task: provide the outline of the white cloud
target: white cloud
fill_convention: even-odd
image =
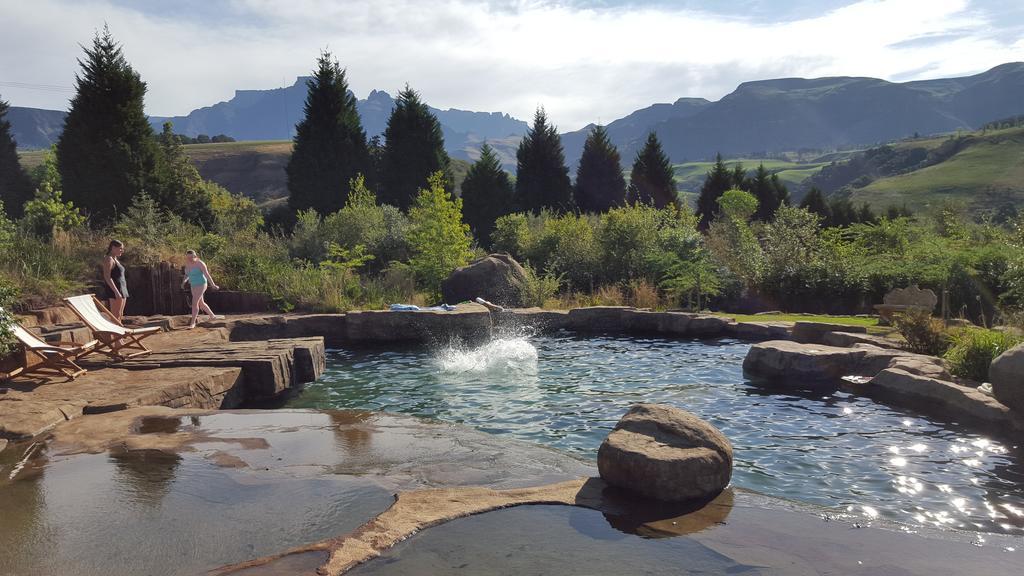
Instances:
[[[1007,61],[1024,60],[1024,40],[1011,43],[995,40],[993,15],[971,8],[965,0],[932,0],[925,9],[918,0],[867,0],[810,18],[773,24],[703,12],[625,6],[598,10],[545,2],[481,3],[465,0],[360,2],[237,0],[219,10],[226,17],[198,23],[194,17],[149,15],[102,0],[72,2],[37,0],[30,3],[9,3],[2,9],[6,33],[0,40],[0,80],[71,86],[81,48],[106,21],[149,86],[147,112],[158,115],[180,114],[232,97],[234,89],[267,88],[293,83],[296,76],[310,72],[320,48],[329,47],[348,69],[351,88],[362,97],[372,88],[395,92],[408,81],[434,107],[508,112],[526,120],[540,103],[563,131],[594,121],[609,121],[652,103],[690,95],[718,99],[743,81],[784,76],[860,75],[905,80],[976,72]],[[0,87],[0,93],[15,105],[63,108],[67,95]]]

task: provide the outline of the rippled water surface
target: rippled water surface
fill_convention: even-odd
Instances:
[[[820,505],[868,519],[880,516],[902,522],[962,529],[1024,534],[1024,461],[1020,448],[967,432],[953,424],[938,422],[834,389],[811,389],[799,382],[768,388],[743,379],[741,364],[750,344],[729,340],[706,342],[606,337],[581,338],[560,334],[495,340],[476,348],[331,351],[325,376],[289,402],[289,407],[354,408],[400,412],[464,423],[486,431],[553,446],[593,458],[600,443],[632,402],[659,402],[687,409],[716,425],[730,438],[735,450],[734,484],[768,494]]]

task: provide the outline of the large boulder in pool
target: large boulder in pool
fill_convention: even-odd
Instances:
[[[598,454],[598,466],[601,477],[609,484],[649,498],[665,501],[679,501],[711,498],[723,490],[730,482],[733,458],[731,443],[718,429],[689,412],[673,407],[654,404],[636,404],[628,411],[601,445]]]
[[[997,400],[1019,414],[1024,414],[1024,343],[1008,350],[996,358],[991,364],[989,370],[989,380],[991,381],[993,394]]]
[[[475,260],[463,267],[456,269],[441,285],[442,296],[445,302],[452,304],[481,297],[494,303],[508,307],[519,307],[523,306],[522,289],[526,282],[526,273],[522,266],[508,254],[496,253]]]

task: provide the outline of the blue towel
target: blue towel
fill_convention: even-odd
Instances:
[[[390,310],[395,311],[454,311],[457,307],[454,305],[449,305],[445,303],[438,306],[428,307],[422,308],[418,306],[409,304],[390,304]]]

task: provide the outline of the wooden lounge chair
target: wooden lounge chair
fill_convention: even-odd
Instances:
[[[143,339],[161,331],[160,327],[133,329],[124,327],[120,322],[109,319],[105,314],[113,318],[108,309],[92,294],[68,297],[63,300],[91,331],[100,344],[92,351],[106,355],[116,360],[123,360],[152,352],[142,343]]]
[[[71,380],[88,371],[75,363],[76,359],[93,351],[99,343],[96,339],[83,344],[68,342],[60,342],[55,345],[45,342],[13,320],[11,326],[14,336],[24,349],[26,362],[24,366],[9,373],[8,377],[34,373],[64,376]],[[29,358],[39,358],[37,363],[28,362]]]

